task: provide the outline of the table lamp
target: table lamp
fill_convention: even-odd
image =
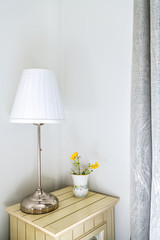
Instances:
[[[23,212],[33,214],[39,214],[49,212],[54,210],[58,207],[59,203],[57,197],[49,193],[44,192],[41,186],[41,134],[40,136],[41,125],[48,123],[57,123],[64,119],[63,109],[60,95],[55,75],[56,74],[52,71],[44,69],[27,69],[23,71],[17,91],[13,106],[10,117],[10,122],[17,123],[34,123],[37,127],[37,157],[38,175],[37,173],[38,185],[36,191],[31,195],[27,197],[21,202],[20,207]]]

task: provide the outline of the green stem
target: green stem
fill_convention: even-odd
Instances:
[[[79,158],[78,156],[78,160],[79,172],[79,176],[80,174],[80,165]]]
[[[71,169],[74,174],[76,174],[76,172],[72,169]]]

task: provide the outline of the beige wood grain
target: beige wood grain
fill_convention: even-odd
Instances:
[[[104,220],[107,221],[107,234],[106,232],[107,236],[107,239],[109,239],[113,240],[114,238],[114,230],[113,221],[113,217],[112,208],[110,209],[109,210],[104,212]]]
[[[23,220],[18,219],[18,240],[25,240],[25,222],[21,221]]]
[[[62,194],[57,198],[61,198],[58,200],[60,201],[58,209],[57,208],[54,212],[58,211],[63,208],[70,205],[80,201],[82,200],[81,198],[77,198],[73,197],[73,191],[69,191],[69,192]],[[34,215],[28,214],[27,214],[21,211],[20,208],[20,204],[15,204],[17,205],[14,205],[10,207],[6,208],[6,209],[8,213],[12,213],[13,215],[13,211],[16,215],[21,216],[29,220],[30,221],[34,221],[43,217],[45,217],[43,216],[47,214]],[[96,194],[97,193],[91,192],[89,191],[87,198],[88,197],[89,197]],[[47,213],[50,214],[52,213]],[[57,195],[58,197],[58,194]]]
[[[19,210],[20,208],[20,203],[13,205],[6,208],[8,210],[13,212]]]
[[[114,209],[112,207],[111,211],[112,219],[111,217],[112,230],[112,240],[114,240],[115,236],[114,238]]]
[[[17,215],[16,216],[18,215],[22,217],[26,216],[27,214],[23,212],[20,210],[13,212]]]
[[[58,197],[59,201],[62,201],[74,196],[73,194],[73,190],[70,191],[59,196],[56,195],[54,194],[57,198]]]
[[[12,216],[10,216],[10,240],[18,240],[18,221],[16,217]]]
[[[26,224],[26,240],[36,240],[35,237],[35,229],[32,225],[28,224]]]
[[[103,223],[104,222],[103,213],[100,214],[95,217],[95,226],[97,226]]]
[[[69,232],[63,235],[60,239],[61,240],[72,240],[73,239],[72,236],[72,231],[69,231]]]
[[[81,224],[80,225],[74,228],[73,231],[73,239],[75,239],[79,237],[84,234],[84,226],[85,225]]]
[[[72,197],[65,200],[64,198],[59,204],[58,210],[57,208],[55,211],[45,214],[41,215],[43,214],[39,215],[34,215],[28,214],[24,216],[24,218],[32,222],[35,222],[37,220],[53,214],[54,214],[59,211],[69,206],[78,202],[82,201],[84,199]],[[96,194],[92,192],[89,192],[87,198],[92,196]]]
[[[72,186],[67,186],[69,187],[66,187],[62,189],[57,190],[53,192],[50,193],[53,194],[57,196],[59,196],[72,190],[73,189]]]
[[[45,227],[45,229],[49,231],[55,235],[62,234],[60,233],[68,230],[74,226],[80,223],[81,223],[89,218],[90,218],[105,210],[105,208],[108,208],[112,206],[113,204],[113,198],[109,197],[106,197],[76,212],[71,214],[68,216],[64,217],[58,221],[55,222]]]
[[[56,239],[48,235],[46,235],[46,240],[54,240]]]
[[[87,198],[86,198],[79,202],[71,205],[59,211],[53,213],[34,222],[37,225],[41,227],[44,227],[58,221],[58,220],[62,219],[67,216],[75,212],[80,212],[80,209],[82,209],[94,203],[99,200],[104,198],[104,195],[98,194],[97,194]]]
[[[92,218],[90,219],[84,223],[85,229],[85,233],[89,231],[94,228],[94,218]]]
[[[94,231],[92,231],[86,235],[82,237],[75,239],[78,240],[88,240],[95,236],[99,233],[102,232],[103,238],[103,240],[112,240],[107,238],[106,237],[106,224],[103,224],[103,225],[97,228],[96,227]]]
[[[46,214],[34,215],[24,213],[20,211],[20,205],[18,204],[11,206],[6,209],[10,215],[10,232],[11,236],[10,240],[76,240],[80,239],[85,240],[89,240],[95,230],[97,231],[102,224],[103,226],[104,238],[104,240],[114,240],[114,213],[113,211],[114,207],[119,200],[118,198],[113,197],[93,192],[89,192],[88,197],[83,199],[74,197],[73,194],[72,187],[67,187],[52,193],[59,198],[60,203],[58,209],[52,212]],[[103,225],[106,221],[107,225]],[[107,229],[104,229],[104,226],[106,226]]]
[[[45,233],[41,231],[38,229],[36,229],[36,240],[45,240]]]

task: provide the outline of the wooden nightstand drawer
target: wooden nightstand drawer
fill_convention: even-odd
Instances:
[[[97,228],[85,236],[81,238],[77,239],[78,240],[111,240],[109,239],[108,239],[106,233],[107,225],[105,224],[101,226],[102,227]],[[98,234],[98,238],[94,236],[97,236]]]

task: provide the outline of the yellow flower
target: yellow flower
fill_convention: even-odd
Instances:
[[[94,163],[96,164],[92,164],[89,166],[93,169],[95,169],[99,167],[99,163],[97,162]]]
[[[94,164],[95,168],[97,168],[99,167],[99,163],[97,162],[95,162],[95,166]]]
[[[70,158],[71,160],[75,160],[77,158],[78,154],[78,152],[76,152],[72,154]]]
[[[95,165],[93,164],[90,165],[92,169],[95,169]]]

